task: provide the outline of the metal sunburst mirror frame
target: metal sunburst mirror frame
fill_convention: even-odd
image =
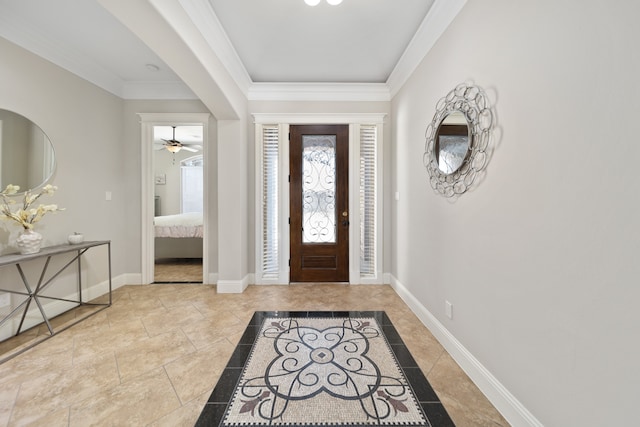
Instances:
[[[457,86],[444,97],[438,101],[433,119],[426,128],[425,135],[426,140],[423,161],[430,178],[430,184],[436,193],[448,198],[460,196],[472,187],[478,175],[486,166],[489,156],[488,151],[491,139],[491,133],[494,123],[494,115],[490,106],[488,98],[482,88],[468,83],[462,83]],[[459,167],[451,173],[442,170],[438,163],[439,153],[436,153],[436,149],[439,145],[439,132],[443,121],[447,116],[456,111],[462,113],[466,119],[468,130],[468,147]]]

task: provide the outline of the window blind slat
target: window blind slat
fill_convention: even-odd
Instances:
[[[377,160],[376,156],[377,150],[377,127],[374,125],[363,125],[360,129],[360,241],[360,272],[363,277],[372,276],[376,276],[376,203],[377,191],[376,187],[377,175]]]
[[[278,208],[278,171],[279,129],[278,125],[264,125],[262,131],[263,155],[262,153],[263,185],[262,191],[263,205],[262,226],[263,230],[262,243],[262,277],[267,278],[278,277],[279,254],[278,251],[278,233],[279,235],[278,222],[279,215]]]

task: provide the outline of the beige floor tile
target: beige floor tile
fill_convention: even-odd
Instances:
[[[156,368],[117,387],[108,388],[91,397],[72,405],[69,427],[106,426],[146,426],[150,421],[163,417],[181,406],[170,382],[163,368]]]
[[[160,300],[154,297],[148,297],[148,299],[140,299],[124,298],[117,304],[115,304],[107,310],[107,316],[110,326],[114,326],[120,322],[126,322],[156,313],[163,312],[166,308],[161,302]]]
[[[154,279],[156,283],[169,282],[202,282],[203,275],[202,264],[202,259],[165,259],[161,260],[157,260],[154,267]]]
[[[167,363],[171,362],[187,354],[194,353],[196,349],[181,330],[172,330],[172,331],[139,341],[136,346],[118,350],[116,352],[116,357],[120,374],[120,377],[123,382],[149,371],[163,366]]]
[[[70,408],[68,407],[56,411],[42,418],[30,423],[25,424],[25,427],[68,427],[69,421]]]
[[[63,408],[67,408],[73,403],[88,398],[103,388],[110,388],[120,383],[114,354],[105,354],[90,362],[65,371],[54,372],[29,379],[22,383],[11,418],[11,424],[23,424],[34,422]]]
[[[0,388],[0,426],[7,426],[20,388],[20,384],[13,384],[7,385],[3,384]]]
[[[442,400],[448,402],[447,408],[457,426],[481,426],[485,425],[498,426],[509,426],[507,422],[482,394],[477,387],[457,364],[449,354],[445,352],[427,376],[429,381]]]
[[[242,294],[217,294],[215,286],[168,284],[164,285],[124,286],[114,291],[112,306],[14,358],[0,365],[0,426],[8,425],[87,426],[93,425],[162,426],[192,426],[197,419],[222,369],[228,360],[254,311],[267,310],[289,311],[330,310],[385,310],[421,368],[427,375],[458,427],[473,426],[504,426],[508,425],[390,286],[299,285],[285,286],[251,286]],[[69,313],[60,319],[67,321],[78,315]]]
[[[63,333],[42,342],[35,347],[28,350],[24,353],[13,358],[4,363],[0,364],[0,386],[5,387],[14,384],[20,384],[26,380],[54,372],[63,372],[72,368],[73,354],[73,335]]]
[[[147,427],[166,427],[189,426],[193,426],[197,421],[202,410],[213,390],[211,389],[191,401],[186,403],[178,409],[155,421]]]
[[[113,352],[118,350],[130,348],[140,341],[148,338],[147,332],[140,318],[128,321],[124,321],[118,324],[117,327],[110,327],[105,331],[93,335],[85,334],[75,337],[73,357],[74,364],[83,362],[88,358],[92,358],[104,352]]]
[[[182,306],[169,308],[161,312],[155,312],[146,316],[141,319],[149,336],[152,337],[167,332],[171,330],[180,328],[180,326],[190,324],[202,322],[205,318],[199,310],[191,304],[187,304]]]
[[[176,360],[164,366],[177,394],[182,403],[189,402],[201,394],[208,390],[213,389],[222,371],[225,367],[235,348],[227,339],[223,339],[210,346]]]
[[[196,349],[202,349],[210,346],[220,340],[232,335],[241,334],[246,327],[246,324],[241,324],[240,322],[227,326],[218,326],[215,320],[206,319],[205,321],[194,324],[186,325],[182,327],[182,330]]]

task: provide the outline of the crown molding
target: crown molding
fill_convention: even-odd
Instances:
[[[174,124],[178,123],[182,125],[192,124],[196,125],[206,123],[212,115],[209,113],[137,113],[141,123],[164,124]]]
[[[389,88],[391,98],[393,98],[410,77],[428,53],[465,5],[468,0],[435,0],[427,15],[420,26],[386,82]]]
[[[379,101],[383,102],[390,101],[390,94],[388,86],[384,83],[265,83],[255,83],[249,88],[248,99],[251,101],[360,101],[375,102]]]
[[[253,113],[254,124],[278,124],[282,123],[291,124],[383,124],[387,115],[386,113],[307,113]]]

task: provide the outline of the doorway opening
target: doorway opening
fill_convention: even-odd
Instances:
[[[154,157],[154,283],[202,283],[203,236],[204,190],[203,125],[184,125],[180,126],[153,126]]]
[[[207,143],[209,114],[205,113],[139,113],[141,120],[141,163],[142,181],[141,274],[140,283],[208,283],[209,270],[208,253],[208,188],[209,164]]]

